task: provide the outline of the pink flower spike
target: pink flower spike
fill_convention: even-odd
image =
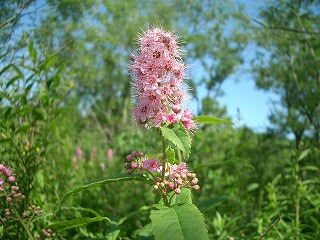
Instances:
[[[76,152],[76,157],[79,159],[83,158],[82,157],[82,152],[80,147],[76,147],[75,154]]]
[[[143,127],[148,129],[152,127],[159,127],[168,123],[175,123],[179,118],[173,114],[179,114],[186,99],[187,93],[183,80],[186,64],[181,60],[180,51],[178,44],[178,38],[171,33],[158,28],[147,30],[139,39],[139,47],[136,54],[131,54],[132,59],[130,68],[132,75],[132,85],[134,89],[136,104],[133,109],[133,114],[139,126]]]
[[[113,159],[113,149],[112,148],[108,148],[107,153],[107,157],[109,161],[112,161]]]
[[[105,170],[105,164],[102,162],[100,162],[100,167],[103,173]]]

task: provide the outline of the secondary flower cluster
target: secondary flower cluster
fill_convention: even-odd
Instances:
[[[0,164],[0,197],[4,197],[7,204],[10,208],[8,208],[4,209],[4,217],[0,218],[2,222],[6,222],[8,217],[9,217],[14,214],[13,210],[14,212],[13,206],[18,202],[25,199],[25,196],[18,192],[19,191],[19,187],[15,185],[14,186],[15,179],[16,180],[14,175],[13,173],[13,169],[7,167],[6,168],[4,164]]]
[[[189,171],[185,162],[181,162],[179,165],[174,164],[172,165],[168,163],[165,164],[164,175],[163,174],[163,166],[157,158],[147,158],[143,152],[138,152],[134,151],[126,157],[127,162],[123,165],[127,169],[127,173],[132,173],[137,170],[139,170],[141,174],[145,172],[150,173],[154,180],[153,192],[165,195],[173,190],[175,194],[180,194],[182,188],[190,188],[198,190],[200,188],[198,184],[198,180],[195,173]]]
[[[4,216],[0,218],[2,223],[6,223],[9,218],[11,217],[15,218],[15,214],[17,214],[14,209],[18,208],[21,201],[25,200],[25,195],[21,194],[19,191],[19,186],[15,185],[16,178],[15,178],[13,169],[5,166],[4,164],[0,164],[0,197],[4,197],[5,199],[6,205],[8,208],[3,209],[4,211]],[[22,213],[22,218],[27,218],[29,219],[34,217],[44,212],[43,211],[39,206],[36,206],[32,205],[32,206]],[[0,211],[2,210],[1,208]]]
[[[187,92],[184,85],[183,78],[186,67],[185,63],[181,60],[177,37],[170,33],[158,28],[146,31],[143,36],[139,38],[139,47],[137,55],[133,55],[133,60],[130,65],[133,79],[133,86],[136,96],[136,104],[133,109],[133,114],[138,124],[145,128],[157,127],[181,121],[188,131],[195,129],[197,127],[195,123],[192,119],[193,115],[187,108],[183,110],[183,106],[187,99]]]

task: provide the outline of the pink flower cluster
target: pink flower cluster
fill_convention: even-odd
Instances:
[[[19,191],[19,187],[15,185],[14,186],[15,179],[16,180],[14,175],[13,174],[14,170],[10,168],[5,166],[4,164],[0,164],[0,197],[4,197],[7,204],[7,205],[11,207],[9,208],[4,209],[4,215],[5,215],[1,220],[2,222],[6,222],[8,217],[10,217],[13,213],[13,208],[20,200],[24,200],[25,196],[22,194],[17,191]]]
[[[15,219],[15,214],[17,214],[14,210],[19,208],[19,203],[24,200],[26,199],[25,195],[21,194],[19,191],[19,186],[15,185],[15,177],[13,174],[14,170],[10,168],[5,166],[4,164],[0,164],[0,197],[4,197],[6,201],[7,208],[4,209],[4,217],[0,218],[2,223],[6,223],[10,218]],[[38,206],[33,205],[30,207],[28,207],[27,211],[24,211],[21,216],[23,218],[29,219],[43,213],[43,210]],[[1,208],[0,211],[2,210]]]
[[[136,170],[139,170],[141,174],[145,172],[150,173],[154,180],[154,184],[153,191],[160,194],[165,195],[173,190],[175,194],[180,194],[182,188],[192,188],[197,190],[200,189],[198,183],[198,179],[196,178],[196,174],[189,171],[185,162],[183,162],[177,165],[175,164],[172,165],[168,163],[166,164],[165,169],[164,177],[163,179],[162,165],[157,158],[147,158],[143,152],[139,152],[133,151],[129,156],[128,154],[126,158],[127,162],[123,165],[127,169],[127,173],[132,173]]]
[[[177,37],[170,33],[158,28],[146,31],[139,39],[139,47],[137,55],[132,55],[133,59],[130,66],[132,74],[134,88],[136,96],[136,104],[133,109],[133,114],[139,126],[146,128],[157,127],[168,124],[171,124],[180,121],[188,131],[198,128],[192,119],[193,115],[187,108],[183,111],[183,106],[187,99],[187,91],[183,81],[184,73],[186,67],[185,63],[181,60]]]

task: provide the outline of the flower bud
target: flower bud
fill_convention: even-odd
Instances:
[[[175,182],[180,185],[182,184],[182,179],[180,177],[178,180],[177,178]]]
[[[9,182],[14,182],[15,181],[15,177],[14,176],[10,176],[8,179]]]
[[[196,185],[198,182],[198,178],[194,178],[192,181],[192,184]]]
[[[138,163],[136,162],[132,162],[131,165],[131,169],[134,170],[138,168]]]
[[[131,155],[127,155],[126,158],[126,160],[130,162],[131,161],[133,160],[133,156]]]
[[[200,188],[200,186],[199,185],[195,185],[193,188],[196,190],[199,190]]]
[[[178,188],[177,188],[174,190],[175,194],[179,195],[181,192],[182,191]]]
[[[134,151],[133,151],[131,155],[133,156],[131,157],[136,157],[140,154],[138,152]]]

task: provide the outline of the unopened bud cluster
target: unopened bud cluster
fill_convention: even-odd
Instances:
[[[23,194],[19,192],[19,187],[15,183],[16,180],[14,174],[14,170],[10,168],[5,166],[4,164],[0,164],[0,197],[5,199],[6,204],[7,208],[0,210],[0,211],[4,211],[3,216],[1,216],[1,222],[6,223],[10,218],[14,218],[17,213],[14,209],[18,209],[21,202],[27,198]],[[29,219],[34,217],[44,212],[39,206],[32,205],[32,206],[22,213],[21,217]]]
[[[46,239],[53,238],[57,235],[50,229],[42,229],[41,232],[41,234],[37,234],[35,237],[35,239],[44,239],[42,238]]]
[[[189,171],[185,162],[181,162],[179,165],[167,163],[165,164],[164,175],[163,172],[163,166],[157,158],[149,158],[142,152],[138,152],[134,151],[129,155],[127,155],[126,159],[127,161],[124,166],[129,174],[134,172],[135,170],[139,170],[140,174],[147,172],[153,177],[154,181],[153,192],[158,194],[165,195],[173,191],[176,194],[180,194],[182,188],[188,188],[192,189],[199,190],[200,188],[196,174]]]

